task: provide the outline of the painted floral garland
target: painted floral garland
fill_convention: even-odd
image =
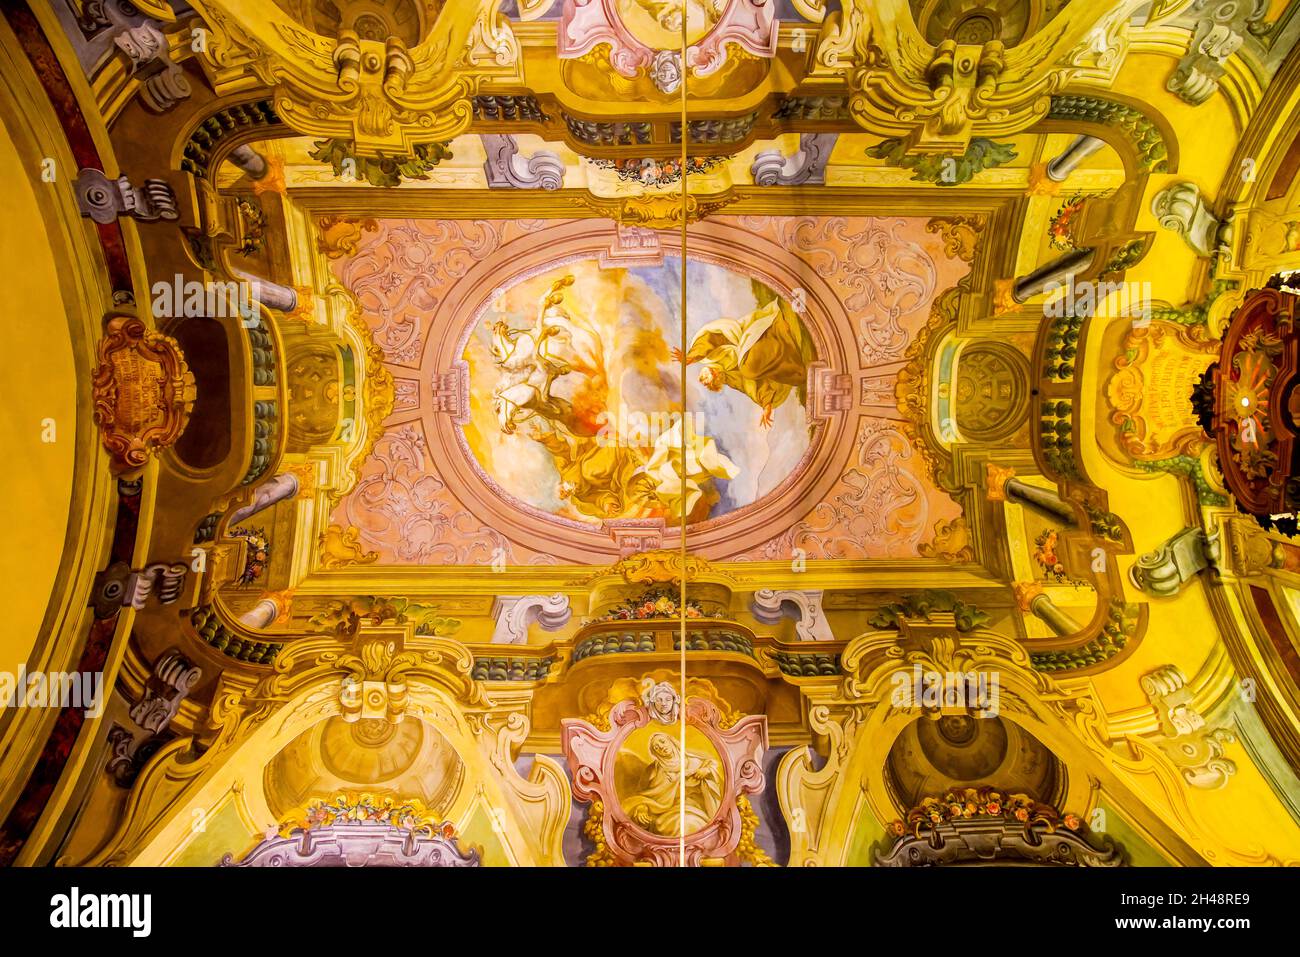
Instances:
[[[398,803],[391,797],[377,798],[369,794],[352,795],[339,794],[328,800],[317,800],[308,805],[300,818],[282,823],[279,832],[285,837],[295,830],[309,830],[341,824],[372,824],[385,825],[437,835],[449,840],[455,838],[455,827],[449,822],[438,822],[438,818],[420,801],[413,799]]]
[[[270,544],[264,528],[242,528],[234,528],[230,533],[232,537],[241,537],[246,539],[247,547],[245,563],[237,582],[242,585],[252,584],[261,578],[270,559]]]
[[[988,786],[979,788],[951,789],[939,797],[928,797],[907,813],[906,821],[897,820],[889,827],[894,837],[902,837],[908,834],[919,837],[922,831],[949,822],[979,818],[995,818],[1015,821],[1026,826],[1043,823],[1050,832],[1062,825],[1070,831],[1079,831],[1084,827],[1081,819],[1075,814],[1061,814],[1051,806],[1037,801],[1024,794],[1008,794]]]
[[[1065,202],[1050,220],[1048,228],[1050,246],[1055,249],[1068,251],[1074,249],[1075,245],[1072,235],[1072,221],[1083,206],[1084,197],[1076,195]]]
[[[633,620],[668,619],[677,618],[680,594],[677,590],[667,587],[658,587],[646,591],[639,598],[627,600],[611,607],[604,615],[591,619],[595,622],[606,621]],[[688,598],[685,607],[685,618],[708,618],[699,602]],[[717,618],[725,617],[720,613],[711,616]]]
[[[683,167],[680,159],[629,158],[623,159],[605,159],[595,158],[590,160],[596,167],[613,170],[621,181],[634,181],[646,186],[662,186],[671,184],[680,180]],[[723,162],[726,157],[687,157],[687,174],[698,175],[708,172]]]

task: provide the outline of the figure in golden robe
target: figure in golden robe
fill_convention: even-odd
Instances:
[[[807,366],[815,357],[812,343],[800,319],[782,299],[773,298],[742,319],[720,318],[701,327],[684,359],[686,364],[703,362],[698,380],[713,392],[726,386],[744,393],[762,409],[761,426],[772,426],[772,413],[795,389],[802,400],[806,388]],[[674,350],[674,357],[681,361],[683,357],[680,350]]]
[[[701,830],[712,820],[721,803],[723,784],[722,773],[717,761],[688,750],[683,754],[677,741],[668,733],[658,732],[651,737],[649,744],[650,761],[647,765],[641,791],[623,801],[625,811],[633,822],[651,832],[665,836],[677,836]],[[684,832],[680,782],[685,777]]]
[[[559,497],[570,502],[578,512],[598,519],[648,517],[656,501],[654,481],[642,471],[643,459],[636,448],[591,438],[574,436],[563,430],[546,430],[535,427],[529,435],[551,452],[559,477]]]

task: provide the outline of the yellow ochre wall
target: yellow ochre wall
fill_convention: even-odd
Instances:
[[[8,504],[4,535],[7,547],[0,549],[0,580],[7,582],[7,609],[0,626],[0,669],[13,670],[29,656],[41,629],[64,551],[75,465],[76,383],[73,352],[56,263],[33,189],[49,187],[22,166],[9,130],[0,126],[0,182],[4,182],[6,214],[0,222],[0,261],[19,266],[7,271],[5,306],[0,312],[0,325],[8,359],[0,384],[0,441],[10,465],[0,472],[0,496]],[[52,420],[55,442],[42,441],[45,419]]]

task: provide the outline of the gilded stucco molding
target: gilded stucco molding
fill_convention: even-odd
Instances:
[[[863,9],[870,29],[857,30],[854,42],[856,62],[850,77],[850,110],[861,126],[880,135],[905,137],[909,149],[925,153],[963,154],[973,136],[1006,137],[1032,126],[1048,114],[1052,94],[1060,92],[1075,77],[1114,70],[1124,55],[1123,29],[1126,19],[1140,4],[1133,0],[1118,5],[1098,0],[1071,3],[1035,35],[1010,48],[995,39],[980,46],[948,40],[936,47],[920,35],[906,1],[868,2],[857,0],[848,11]]]
[[[610,218],[622,225],[653,229],[671,229],[695,223],[707,216],[720,212],[736,200],[735,192],[729,189],[725,193],[713,195],[686,194],[684,203],[681,196],[669,194],[655,194],[618,198],[607,198],[590,193],[579,201],[602,218]]]
[[[899,426],[922,459],[930,476],[939,487],[955,492],[957,485],[952,471],[953,459],[951,451],[937,436],[931,423],[935,353],[945,333],[956,327],[960,298],[970,291],[969,277],[964,277],[956,286],[936,296],[925,324],[908,346],[904,355],[905,365],[898,373],[895,389],[897,407],[904,420]],[[947,221],[937,219],[930,221],[933,228],[937,223],[946,243],[963,243],[964,228],[949,225]],[[951,431],[952,423],[939,423],[939,429]]]
[[[351,715],[364,704],[342,692],[344,681],[373,682],[385,715],[428,716],[459,743],[471,745],[489,775],[488,796],[463,806],[463,812],[503,810],[509,819],[504,842],[514,844],[520,831],[535,836],[507,852],[520,863],[561,862],[560,840],[569,812],[568,784],[559,765],[539,752],[530,771],[521,776],[513,766],[530,744],[549,739],[547,727],[530,728],[529,714],[534,696],[568,677],[565,638],[530,648],[526,678],[516,676],[518,660],[479,658],[479,644],[457,648],[455,641],[433,648],[409,670],[400,659],[410,646],[405,635],[396,636],[398,647],[389,652],[371,627],[363,637],[380,647],[351,646],[336,636],[300,637],[231,626],[225,648],[202,646],[205,673],[212,658],[228,670],[210,716],[204,703],[185,700],[171,726],[184,733],[198,728],[197,741],[218,752],[210,759],[186,742],[164,748],[160,763],[147,770],[150,779],[130,797],[127,827],[118,842],[103,852],[105,860],[159,863],[184,841],[191,810],[213,810],[223,800],[234,800],[251,832],[264,822],[253,774],[258,766],[242,754],[267,753],[279,734],[304,728],[295,713],[301,710],[304,720]],[[1120,781],[1118,804],[1128,809],[1154,802],[1158,816],[1182,812],[1183,807],[1161,789],[1186,788],[1186,776],[1159,736],[1157,715],[1168,695],[1133,713],[1105,714],[1086,670],[1042,674],[1036,663],[1050,643],[1032,645],[973,629],[957,629],[959,638],[937,634],[923,639],[918,630],[936,622],[908,624],[901,632],[817,649],[835,663],[822,671],[764,667],[763,680],[802,697],[808,707],[801,730],[782,729],[783,743],[813,741],[828,756],[823,764],[807,748],[796,746],[777,771],[779,802],[791,832],[791,863],[841,863],[849,848],[864,832],[854,827],[868,816],[883,823],[896,813],[875,774],[906,715],[886,704],[883,676],[898,674],[912,659],[936,667],[999,666],[1018,677],[1007,684],[1006,715],[1037,730],[1054,722],[1069,733],[1042,732],[1080,781],[1071,809],[1097,808],[1098,792],[1110,802]],[[439,102],[425,111],[427,126],[404,110],[421,73],[436,72],[438,51],[419,43],[407,49],[341,38],[322,43],[277,27],[268,32],[260,20],[281,17],[269,4],[251,4],[245,0],[194,0],[194,8],[211,19],[213,47],[194,53],[189,66],[198,65],[224,98],[249,96],[272,87],[300,132],[357,139],[361,151],[381,141],[383,150],[396,151],[398,141],[424,143],[427,129],[459,130],[466,101],[481,89],[517,91],[523,84],[521,53],[554,52],[554,27],[539,21],[552,0],[523,0],[520,16],[535,23],[511,26],[496,3],[481,4],[466,29],[466,43],[449,45],[448,57],[467,70],[466,81],[427,92]],[[897,77],[887,80],[915,99],[906,118],[896,108],[889,112],[898,136],[912,135],[921,149],[958,154],[962,137],[997,123],[1036,135],[1104,125],[1127,166],[1137,165],[1139,180],[1148,172],[1165,172],[1177,147],[1164,117],[1102,94],[1128,52],[1143,49],[1145,29],[1128,23],[1128,5],[1123,4],[1098,17],[1076,45],[1031,32],[1025,44],[1002,51],[978,46],[973,77],[959,76],[956,54],[950,83],[946,51],[936,47],[916,59],[910,85]],[[356,527],[329,524],[331,504],[356,485],[359,473],[395,404],[397,387],[351,294],[331,288],[319,260],[296,249],[289,254],[296,267],[309,259],[316,274],[307,286],[316,290],[320,326],[334,341],[346,343],[358,358],[357,399],[370,415],[353,423],[351,431],[292,456],[281,456],[284,470],[307,466],[319,477],[293,506],[297,513],[296,542],[284,546],[294,551],[295,570],[314,578],[303,591],[310,600],[351,588],[356,595],[375,591],[375,582],[393,583],[383,594],[455,595],[459,601],[483,603],[484,596],[572,589],[581,613],[586,590],[572,583],[591,576],[594,569],[565,566],[498,571],[486,568],[374,568],[378,554],[362,549]],[[592,220],[607,217],[643,228],[675,229],[684,222],[695,223],[712,213],[788,215],[791,209],[841,213],[845,209],[886,214],[933,212],[938,201],[954,215],[930,223],[939,241],[980,270],[997,255],[1011,207],[1020,210],[1008,177],[987,189],[954,191],[950,196],[930,187],[905,190],[834,188],[811,196],[776,186],[768,196],[758,187],[737,186],[725,194],[696,194],[684,214],[654,198],[603,198],[583,190],[561,190],[549,197],[488,197],[462,190],[299,189],[286,205],[286,217],[301,220],[308,207],[333,214],[345,208],[364,215],[445,215],[459,219],[541,216]],[[936,544],[935,557],[919,561],[812,562],[795,573],[788,562],[716,563],[702,577],[729,580],[751,591],[759,586],[839,589],[836,626],[871,603],[862,593],[868,576],[873,589],[939,587],[957,581],[957,588],[997,590],[997,577],[967,565],[955,568],[938,558],[964,554],[965,544],[978,535],[964,536],[955,526],[950,537]],[[911,16],[903,3],[892,0],[874,8],[862,0],[829,15],[818,0],[794,0],[809,21],[825,23],[822,35],[809,49],[810,91],[827,91],[856,68],[867,83],[868,59],[906,46],[902,32],[885,38],[878,29],[880,21],[895,15],[899,24]],[[1205,829],[1204,820],[1217,820],[1197,794],[1191,792],[1186,805],[1203,818],[1169,826],[1152,840],[1171,859],[1186,863],[1270,860],[1245,844],[1236,858],[1223,850],[1231,841]],[[935,347],[954,326],[964,336],[972,322],[986,323],[985,332],[1025,331],[1030,321],[1025,314],[1006,320],[988,320],[971,307],[931,334],[907,370],[916,392],[897,397],[920,430],[933,415],[927,403],[917,401],[932,391],[928,365]],[[1275,550],[1254,541],[1244,543],[1239,572],[1259,582],[1265,575],[1278,601],[1283,578]],[[1236,640],[1261,644],[1260,624],[1251,615],[1248,583],[1230,578],[1227,598],[1211,598],[1231,605]],[[1254,75],[1241,58],[1229,58],[1219,87],[1240,119],[1252,110],[1250,80]],[[970,486],[975,448],[948,453],[942,448],[934,449],[939,472],[953,488]],[[215,165],[229,146],[263,135],[274,137],[288,132],[272,105],[269,122],[243,125],[207,157]],[[210,567],[225,575],[241,564],[239,549],[222,539],[209,554]],[[1200,674],[1183,685],[1195,692],[1188,706],[1210,721],[1208,686]],[[337,250],[365,236],[364,220],[321,236]],[[95,88],[124,104],[135,88],[119,84],[122,74],[110,71]],[[1036,42],[1059,45],[1062,56],[1029,65],[1029,47]],[[149,674],[141,659],[133,662],[124,688],[142,691]],[[205,620],[234,617],[210,587]],[[1113,680],[1127,681],[1130,702],[1143,700],[1134,690],[1134,673],[1096,677],[1096,684],[1107,689]],[[218,244],[240,241],[239,219],[225,219]],[[981,216],[1001,204],[987,221],[989,236],[982,239],[963,219]],[[167,5],[144,0],[140,8],[168,22],[176,18]],[[1245,769],[1234,776],[1232,794],[1240,793],[1255,772],[1236,755],[1237,764]],[[665,565],[643,575],[644,581],[674,582],[674,570]],[[1221,654],[1215,661],[1212,685],[1218,688],[1231,663]],[[1159,832],[1148,814],[1136,814],[1139,830]],[[545,58],[528,80],[536,85],[552,65]],[[272,334],[285,324],[285,315],[263,317]],[[1279,119],[1269,142],[1289,143]],[[773,103],[779,95],[766,91],[744,102]],[[1022,465],[1014,450],[1004,450],[1000,463]],[[1134,799],[1149,787],[1161,797],[1155,802]],[[761,662],[774,643],[755,639]],[[871,42],[855,50],[854,36],[871,32]],[[1044,120],[1034,127],[1044,95],[1050,98]],[[237,763],[236,781],[215,781]],[[1062,496],[1075,500],[1069,480],[1062,482]],[[840,652],[845,651],[849,674],[840,675]],[[782,39],[783,64],[798,60],[787,56],[788,37]],[[466,676],[492,675],[485,685],[469,681]],[[977,292],[988,286],[982,273],[972,284]],[[1159,5],[1162,22],[1177,3]],[[447,12],[461,18],[466,10],[449,3]],[[541,97],[545,108],[554,111],[555,95]],[[791,646],[776,642],[780,654],[792,657]],[[626,566],[611,570],[629,584]],[[1223,742],[1225,759],[1232,760],[1232,742]],[[676,569],[676,576],[700,580],[686,569]],[[367,56],[382,57],[374,70],[368,65]],[[326,654],[339,656],[331,665],[321,665]],[[316,554],[317,550],[326,574],[317,574]],[[1219,194],[1219,215],[1230,189]],[[992,257],[983,249],[975,256],[977,243],[995,251]],[[180,35],[185,28],[178,25],[163,31]],[[309,232],[296,240],[309,243],[316,238]],[[225,654],[226,647],[239,647],[238,655]],[[1094,779],[1092,761],[1103,768]],[[859,94],[867,100],[881,88]],[[1169,63],[1178,56],[1162,49]],[[700,655],[691,664],[712,660]],[[1076,427],[1092,419],[1078,417]],[[435,666],[430,656],[443,656]]]
[[[509,43],[509,30],[494,5],[449,7],[436,19],[425,37],[411,48],[395,36],[382,43],[343,30],[337,38],[325,37],[306,28],[276,6],[261,3],[251,17],[238,0],[205,0],[200,11],[213,29],[208,67],[232,71],[236,64],[273,87],[276,111],[289,127],[303,134],[351,141],[359,155],[411,154],[417,145],[449,140],[467,128],[472,117],[471,100],[477,67],[493,73],[514,65],[518,50]]]
[[[363,316],[360,304],[353,293],[341,285],[331,281],[321,295],[341,312],[348,337],[356,343],[359,353],[364,356],[363,371],[360,387],[362,416],[354,420],[350,443],[345,440],[344,473],[330,477],[329,499],[336,505],[356,484],[366,461],[382,434],[382,422],[392,413],[396,399],[394,378],[386,367],[383,349],[374,342],[373,335]]]

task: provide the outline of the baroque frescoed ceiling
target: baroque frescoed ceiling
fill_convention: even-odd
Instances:
[[[894,394],[907,349],[927,322],[936,291],[970,269],[922,219],[718,216],[688,232],[688,359],[721,369],[708,356],[735,341],[765,341],[749,361],[764,379],[744,390],[731,383],[712,390],[698,374],[687,374],[686,416],[682,416],[678,362],[681,257],[654,232],[604,221],[374,221],[355,249],[330,263],[335,280],[353,291],[394,384],[394,406],[358,483],[331,513],[330,521],[359,530],[360,544],[380,555],[377,564],[470,564],[500,549],[513,564],[608,562],[620,556],[619,534],[635,528],[669,546],[685,514],[692,550],[710,559],[785,558],[798,546],[818,558],[913,557],[962,512],[934,483],[902,430]],[[520,373],[537,352],[564,371]],[[689,443],[685,500],[678,475],[682,441]],[[540,346],[538,327],[561,322]]]
[[[15,374],[4,434],[26,471],[4,478],[31,546],[5,567],[18,585],[0,678],[0,861],[21,865],[315,866],[1292,865],[1300,861],[1300,576],[1296,296],[1300,294],[1300,10],[1283,0],[992,0],[443,0],[34,0],[5,4],[0,19],[0,158],[16,186],[1,248],[13,263]]]

